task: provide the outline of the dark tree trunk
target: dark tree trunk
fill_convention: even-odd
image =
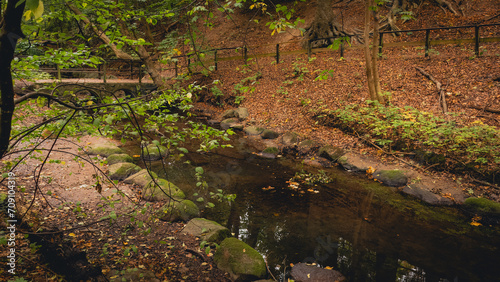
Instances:
[[[0,158],[2,158],[8,150],[11,132],[11,124],[15,106],[14,101],[14,95],[15,95],[11,70],[11,63],[14,57],[14,53],[16,45],[18,39],[24,37],[24,35],[21,30],[21,21],[25,5],[25,1],[21,1],[19,5],[17,1],[8,1],[5,11],[0,16],[0,97]],[[3,1],[0,1],[0,7],[3,7]]]
[[[305,29],[303,46],[308,48],[308,43],[311,39],[311,47],[325,47],[332,44],[335,39],[331,37],[344,37],[349,36],[353,39],[359,40],[360,38],[357,32],[345,30],[341,24],[337,22],[332,7],[332,0],[318,0],[315,17],[310,26]]]

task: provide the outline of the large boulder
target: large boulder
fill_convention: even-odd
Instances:
[[[109,166],[117,163],[131,163],[133,162],[133,158],[127,154],[113,154],[109,156],[108,156],[106,160]]]
[[[373,173],[373,177],[381,182],[386,185],[392,187],[400,187],[406,185],[408,181],[408,177],[405,175],[403,171],[396,169],[392,169],[394,170],[378,170]]]
[[[182,231],[184,232],[200,238],[201,241],[212,242],[219,244],[225,239],[231,236],[231,232],[225,227],[217,223],[217,222],[202,218],[193,218],[185,226]]]
[[[184,199],[185,195],[182,190],[181,190],[174,184],[164,179],[158,178],[155,183],[152,181],[143,188],[142,192],[142,196],[144,200],[151,201],[155,201],[168,200],[173,198],[176,199]]]
[[[109,167],[109,175],[110,179],[115,180],[123,180],[132,175],[141,171],[140,167],[132,163],[117,163],[110,166]]]
[[[154,161],[159,160],[166,156],[168,154],[168,150],[165,146],[159,145],[151,144],[142,148],[142,157],[147,161]]]
[[[126,178],[123,182],[129,184],[134,184],[144,188],[152,182],[151,174],[156,179],[157,175],[153,172],[152,171],[150,176],[150,174],[147,169],[142,169],[142,170]]]
[[[300,282],[310,281],[313,282],[322,282],[326,281],[331,282],[338,282],[345,281],[346,278],[339,272],[335,270],[324,269],[317,266],[312,265],[308,265],[304,263],[298,263],[292,267],[291,274],[295,281]]]
[[[224,239],[214,255],[214,260],[219,269],[228,272],[233,280],[241,279],[241,280],[261,278],[266,274],[266,265],[262,256],[254,249],[247,244],[233,237]]]
[[[113,144],[107,143],[103,143],[105,144],[97,144],[91,145],[87,152],[90,155],[98,155],[102,156],[107,157],[114,154],[120,154],[124,153],[122,149],[117,146]]]
[[[193,218],[199,217],[200,213],[199,209],[193,201],[187,200],[172,200],[161,208],[158,213],[158,215],[161,220],[173,222],[178,221],[183,221],[185,222]]]

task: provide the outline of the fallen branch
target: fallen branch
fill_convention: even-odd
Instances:
[[[438,91],[439,97],[439,102],[442,109],[443,113],[447,114],[447,105],[444,90],[442,87],[442,84],[431,75],[421,68],[420,67],[416,67],[417,70],[430,80],[435,83]]]
[[[475,105],[471,105],[467,106],[467,107],[476,109],[487,112],[498,114],[500,114],[500,109],[494,109],[486,107],[483,107]]]
[[[474,182],[487,186],[500,190],[500,187],[497,185],[484,181],[476,179],[472,177],[471,176],[471,180]]]

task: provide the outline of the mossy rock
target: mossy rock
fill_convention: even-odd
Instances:
[[[276,132],[268,129],[264,129],[262,133],[260,134],[263,139],[275,139],[279,137],[279,133]]]
[[[392,170],[380,170],[373,173],[374,180],[375,179],[376,179],[380,181],[384,184],[391,187],[398,187],[406,185],[408,181],[408,177],[405,175],[403,171],[396,169]]]
[[[179,199],[184,199],[185,195],[182,190],[181,190],[174,184],[164,179],[161,178],[156,180],[158,186],[152,181],[142,189],[142,196],[144,200],[151,201],[155,201],[168,200],[172,198]]]
[[[255,126],[249,126],[245,128],[244,131],[247,135],[260,135],[264,130],[264,128],[262,128]]]
[[[144,188],[152,182],[152,179],[150,175],[146,169],[142,169],[142,170],[126,178],[123,182],[129,184],[135,184],[139,186]],[[151,173],[156,180],[157,176],[156,173],[152,172]]]
[[[154,161],[159,160],[163,158],[167,155],[168,151],[168,150],[165,146],[159,145],[151,144],[142,148],[142,157],[147,161]]]
[[[265,262],[261,254],[247,244],[233,237],[224,239],[214,255],[214,259],[219,269],[229,273],[233,280],[249,280],[263,277],[267,273]]]
[[[162,220],[171,222],[180,221],[187,221],[193,218],[199,217],[200,213],[199,209],[193,201],[187,200],[183,200],[179,201],[171,201],[167,204],[162,207],[158,213],[159,218]]]
[[[263,153],[268,154],[272,154],[276,155],[279,154],[279,149],[276,147],[268,147],[261,152]]]
[[[293,146],[297,144],[298,142],[298,134],[293,132],[287,132],[283,134],[282,139],[282,143],[286,146]]]
[[[225,227],[214,221],[202,218],[192,218],[186,225],[183,229],[183,232],[187,233],[200,238],[201,241],[212,242],[219,244],[226,238],[231,237],[231,233],[228,228]]]
[[[303,141],[298,144],[298,149],[302,154],[306,154],[310,152],[317,146],[316,142],[313,141],[308,139]]]
[[[500,215],[500,203],[484,198],[469,198],[465,200],[465,205],[471,209],[485,213],[496,215]]]
[[[90,155],[98,155],[102,156],[107,157],[114,154],[120,154],[124,153],[122,149],[115,145],[111,144],[95,144],[90,147],[86,152]]]
[[[343,149],[341,148],[329,145],[328,145],[321,147],[318,151],[318,155],[327,159],[331,161],[335,162],[345,153]]]
[[[140,167],[132,163],[117,163],[110,166],[109,167],[109,175],[110,179],[115,180],[123,180],[132,175],[141,171]]]
[[[106,158],[108,165],[112,165],[118,163],[131,163],[133,162],[133,158],[127,154],[115,154],[108,156],[107,159]]]

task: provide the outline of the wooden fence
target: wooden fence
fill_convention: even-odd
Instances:
[[[429,56],[430,47],[434,45],[473,43],[475,55],[480,56],[480,43],[500,42],[500,37],[480,37],[480,28],[495,26],[500,26],[500,23],[493,24],[488,24],[418,29],[380,32],[379,45],[379,54],[382,54],[383,48],[409,46],[420,46],[424,48],[426,57]],[[306,50],[302,49],[287,51],[283,51],[279,48],[284,44],[297,43],[293,42],[280,43],[273,45],[274,52],[270,53],[253,53],[249,54],[249,50],[255,50],[263,48],[263,46],[244,46],[220,48],[199,51],[193,54],[181,55],[172,57],[169,64],[174,66],[162,70],[171,70],[173,73],[173,77],[177,77],[180,73],[182,69],[186,69],[188,73],[194,73],[193,68],[197,65],[211,65],[215,71],[218,69],[218,63],[225,61],[242,60],[246,63],[251,58],[274,57],[278,65],[282,56],[287,55],[303,54],[307,53],[309,58],[313,53],[320,52],[331,52],[330,48],[311,48],[313,41],[329,39],[335,39],[335,37],[323,38],[308,41]],[[56,70],[48,70],[48,72],[56,72],[59,79],[61,76],[61,72],[97,72],[99,77],[106,82],[107,74],[111,72],[117,74],[116,70],[109,69],[110,62],[121,62],[124,64],[128,64],[129,68],[125,68],[125,73],[129,78],[138,77],[140,82],[144,72],[143,67],[143,62],[140,60],[125,60],[115,59],[98,66],[98,70],[78,69],[69,69],[61,70],[56,65]],[[445,30],[455,30],[470,29],[474,30],[474,38],[458,39],[430,40],[431,31]],[[414,32],[425,32],[425,41],[384,42],[384,34],[408,34]],[[353,46],[341,43],[339,50],[340,56],[344,57],[345,50],[363,48],[363,45]],[[220,56],[221,52],[228,51],[232,51],[240,55]],[[214,59],[207,59],[209,54]],[[124,73],[122,68],[118,74]],[[134,69],[137,65],[138,69]]]

